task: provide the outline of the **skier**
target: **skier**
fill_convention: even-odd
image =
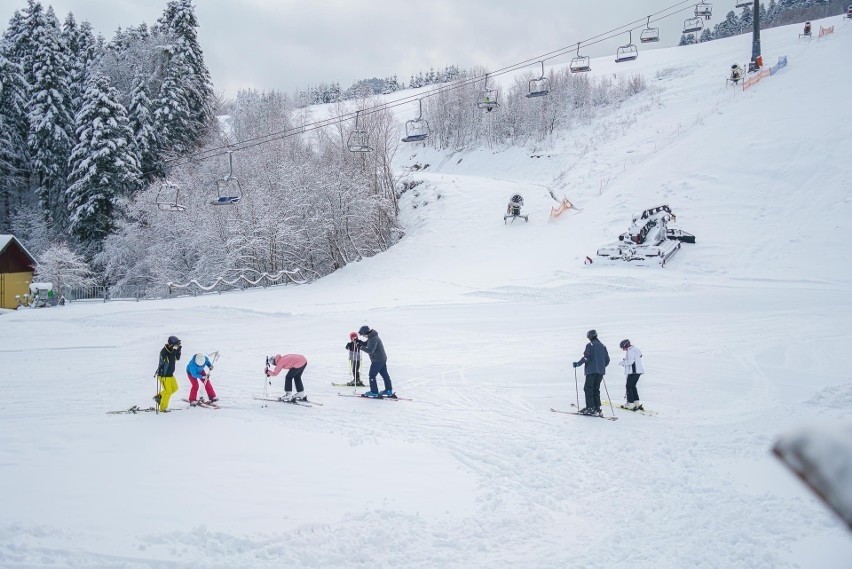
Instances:
[[[507,205],[507,215],[516,217],[521,215],[521,208],[524,204],[523,197],[519,194],[514,194],[510,199]]]
[[[278,376],[282,369],[288,369],[285,379],[285,393],[281,400],[284,401],[306,401],[307,397],[304,391],[302,376],[307,364],[307,360],[304,355],[296,354],[290,354],[269,356],[267,362],[266,377]],[[291,396],[292,384],[295,380],[296,393]],[[270,369],[273,365],[275,369]]]
[[[152,398],[158,406],[160,412],[167,412],[170,398],[178,389],[177,381],[174,376],[176,365],[176,361],[180,359],[182,346],[180,340],[175,336],[170,336],[167,342],[161,350],[159,357],[159,364],[155,373],[158,383],[159,393]]]
[[[730,80],[733,84],[737,84],[739,80],[743,77],[744,73],[744,69],[736,63],[731,66],[731,73]]]
[[[643,406],[639,400],[637,385],[640,376],[645,372],[642,363],[642,354],[640,350],[631,344],[629,339],[624,339],[619,344],[621,349],[625,351],[625,357],[620,363],[624,368],[626,376],[626,385],[627,403],[624,407],[630,410],[643,410]]]
[[[804,30],[803,35],[806,36],[811,36],[811,22],[807,21],[806,21],[804,25]]]
[[[206,354],[198,353],[191,359],[186,368],[187,376],[191,384],[189,399],[190,406],[198,406],[197,396],[200,380],[203,384],[209,401],[213,403],[218,401],[214,388],[208,374],[207,370],[212,371],[213,366]]]
[[[371,362],[369,370],[369,376],[370,390],[362,395],[366,397],[377,398],[382,397],[397,398],[392,388],[391,379],[387,370],[387,358],[382,341],[379,337],[377,331],[371,329],[365,325],[358,330],[359,335],[366,338],[366,342],[362,342],[361,350],[369,354]],[[378,392],[376,377],[377,375],[381,375],[383,379],[385,388],[382,392]]]
[[[574,369],[585,364],[584,370],[585,376],[584,390],[586,407],[580,410],[580,413],[590,415],[602,415],[602,410],[600,394],[600,386],[605,373],[605,368],[610,364],[610,358],[607,349],[600,341],[595,330],[589,330],[586,336],[589,341],[585,348],[583,358],[573,363]]]
[[[364,383],[360,379],[360,371],[361,359],[360,350],[363,344],[358,338],[357,332],[351,332],[349,336],[350,342],[346,344],[345,348],[349,353],[350,370],[354,378],[346,385],[364,387]]]

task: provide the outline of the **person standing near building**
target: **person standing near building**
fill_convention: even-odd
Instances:
[[[377,331],[371,329],[365,325],[359,329],[358,334],[367,340],[362,343],[361,350],[370,356],[371,364],[369,370],[369,377],[370,391],[363,394],[364,397],[377,398],[387,397],[388,398],[397,398],[392,388],[392,383],[387,368],[387,358],[383,343],[379,336]],[[384,390],[379,393],[376,379],[377,375],[381,375],[384,382]]]
[[[588,330],[587,335],[588,343],[585,348],[583,358],[573,363],[574,369],[585,364],[584,371],[585,377],[584,390],[586,407],[580,410],[580,413],[590,415],[602,415],[602,410],[600,394],[600,386],[604,376],[606,368],[611,361],[606,347],[599,339],[595,330]]]
[[[170,336],[167,342],[160,351],[158,368],[155,373],[158,383],[159,393],[153,398],[158,407],[159,412],[166,412],[168,409],[170,398],[178,389],[177,379],[174,376],[176,365],[176,361],[180,360],[182,347],[180,339],[175,336]]]
[[[267,363],[266,376],[269,377],[277,376],[284,369],[288,369],[285,379],[285,393],[281,400],[284,401],[307,401],[302,379],[302,375],[307,365],[307,361],[306,357],[300,354],[288,354],[282,355],[277,355],[267,357]],[[292,385],[295,381],[296,393],[291,396]]]
[[[626,389],[627,403],[624,407],[630,410],[645,410],[640,402],[637,388],[637,384],[640,377],[644,372],[642,361],[642,354],[640,350],[631,344],[629,339],[624,339],[619,344],[621,349],[625,351],[625,357],[620,363],[624,368],[626,376]]]

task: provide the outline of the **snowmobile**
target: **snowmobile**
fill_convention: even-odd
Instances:
[[[668,205],[662,205],[646,210],[635,216],[628,231],[620,235],[618,242],[598,249],[597,256],[610,261],[623,261],[641,265],[652,265],[656,264],[663,266],[680,248],[682,243],[695,243],[695,236],[680,229],[668,227],[668,223],[677,219]]]
[[[516,218],[523,218],[528,223],[528,214],[521,214],[521,209],[524,204],[523,197],[519,194],[513,194],[511,197],[507,206],[507,210],[504,216],[504,223],[505,225],[510,218],[514,222]]]

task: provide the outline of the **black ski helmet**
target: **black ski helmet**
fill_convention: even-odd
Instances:
[[[597,338],[597,334],[596,330],[592,329],[587,332],[587,339],[592,340]]]
[[[364,325],[359,328],[358,333],[359,335],[366,336],[371,331],[369,327],[365,325]]]
[[[178,337],[174,336],[170,336],[168,339],[168,344],[171,345],[175,346],[181,343]]]
[[[619,345],[621,349],[626,349],[630,347],[631,345],[629,339],[625,339],[621,341]]]

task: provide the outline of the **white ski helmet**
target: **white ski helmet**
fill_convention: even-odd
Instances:
[[[199,353],[194,356],[194,361],[197,366],[204,366],[207,360],[207,358],[205,354]]]

